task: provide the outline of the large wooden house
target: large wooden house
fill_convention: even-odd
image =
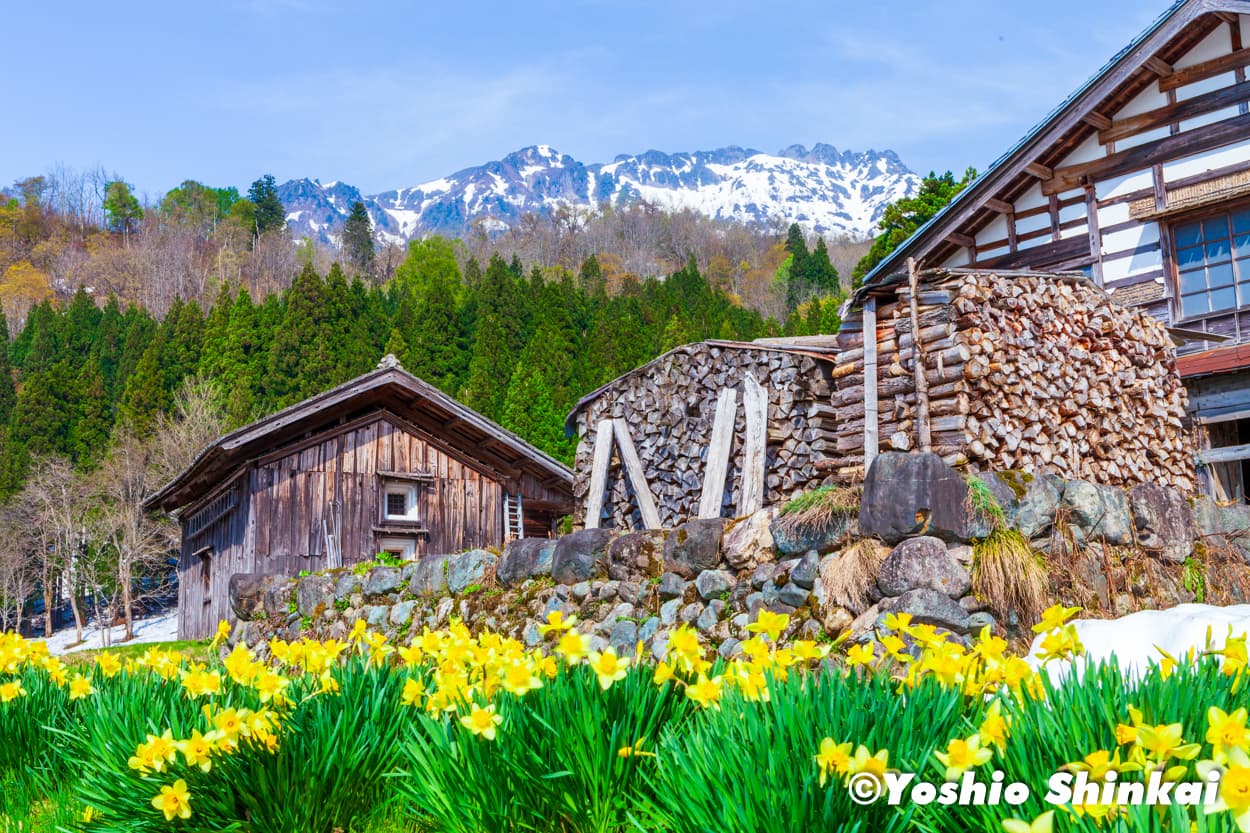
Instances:
[[[402,369],[390,356],[374,371],[224,436],[205,449],[184,472],[144,502],[148,508],[176,512],[182,533],[179,567],[179,636],[185,639],[204,638],[212,633],[218,621],[229,618],[228,583],[234,573],[295,575],[299,572],[346,566],[373,558],[382,550],[404,559],[501,544],[514,537],[551,535],[558,518],[572,511],[572,473],[566,466]]]
[[[1147,311],[1181,337],[1176,366],[1188,389],[1191,413],[1198,428],[1200,472],[1211,491],[1231,497],[1245,494],[1250,456],[1250,79],[1250,3],[1245,0],[1182,0],[1171,7],[870,274],[853,304],[857,308],[908,281],[908,259],[927,269],[967,268],[1002,273],[1022,270],[1083,273],[1120,304]]]

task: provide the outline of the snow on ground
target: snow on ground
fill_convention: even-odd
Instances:
[[[1164,610],[1148,610],[1109,620],[1078,619],[1073,622],[1086,651],[1087,658],[1096,662],[1116,656],[1121,667],[1135,674],[1144,672],[1152,661],[1158,663],[1162,658],[1161,649],[1179,660],[1192,648],[1197,653],[1208,649],[1208,630],[1211,650],[1221,650],[1229,636],[1240,637],[1250,631],[1250,604],[1223,607],[1200,604],[1185,604]],[[1071,671],[1071,662],[1052,661],[1045,666],[1055,683],[1061,681]],[[1039,655],[1042,634],[1033,640],[1027,660],[1035,667],[1041,667]],[[1077,660],[1078,668],[1086,662],[1083,658]]]
[[[127,642],[121,642],[124,632],[124,626],[112,627],[112,647],[128,645],[172,641],[177,639],[177,611],[173,610],[166,613],[134,621],[135,638]],[[72,626],[57,631],[46,641],[51,654],[56,655],[103,647],[102,642],[103,630],[92,626],[84,630],[84,643],[70,647],[76,640],[76,631]]]

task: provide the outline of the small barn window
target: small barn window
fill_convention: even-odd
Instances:
[[[384,520],[414,522],[419,520],[417,493],[415,486],[405,483],[387,483],[384,488]]]
[[[416,541],[412,538],[383,538],[379,540],[379,550],[393,557],[405,560],[410,560],[414,558]]]
[[[199,558],[199,575],[202,589],[204,596],[204,603],[208,604],[210,600],[212,572],[212,556],[213,552],[211,547],[204,547],[194,552],[193,557]]]

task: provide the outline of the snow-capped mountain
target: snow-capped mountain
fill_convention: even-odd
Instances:
[[[813,233],[870,237],[887,203],[915,193],[920,179],[891,151],[841,152],[829,145],[818,144],[810,150],[797,144],[772,154],[732,146],[713,151],[667,154],[657,151],[621,156],[606,164],[585,164],[546,145],[531,146],[494,161],[414,186],[368,196],[341,182],[322,183],[308,178],[284,182],[278,189],[292,233],[335,244],[353,201],[363,200],[380,239],[400,241],[430,233],[458,235],[479,218],[488,222],[488,231],[502,231],[526,213],[544,213],[559,205],[592,207],[643,200],[671,209],[691,209],[715,218],[751,223],[797,222]]]

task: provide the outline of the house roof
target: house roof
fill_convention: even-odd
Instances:
[[[749,342],[721,340],[711,340],[687,344],[671,349],[649,362],[633,369],[592,391],[577,401],[565,420],[566,436],[574,434],[577,414],[604,393],[626,379],[642,374],[652,367],[674,355],[693,352],[697,349],[705,347],[717,347],[726,349],[783,352],[804,355],[823,361],[833,362],[838,351],[833,345],[833,336],[810,336],[787,338],[770,338]]]
[[[562,486],[572,492],[572,472],[567,466],[502,427],[404,370],[390,355],[375,370],[227,434],[204,449],[184,471],[144,501],[145,508],[171,511],[188,505],[213,488],[245,462],[370,412],[391,412],[466,457],[511,479],[527,473],[549,486]]]
[[[1250,0],[1179,0],[1024,136],[947,205],[865,276],[862,288],[851,298],[854,306],[877,287],[897,282],[904,274],[907,257],[921,258],[955,251],[946,237],[955,232],[979,229],[998,215],[984,204],[991,198],[1011,201],[1038,180],[1025,168],[1037,164],[1052,167],[1097,129],[1087,122],[1103,105],[1122,106],[1157,79],[1155,72],[1146,66],[1152,57],[1167,62],[1176,60],[1218,25],[1220,13],[1250,14]]]

